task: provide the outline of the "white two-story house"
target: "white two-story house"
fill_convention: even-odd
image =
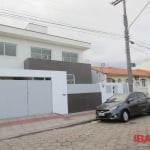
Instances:
[[[71,86],[75,86],[75,84],[92,84],[91,73],[91,65],[83,62],[82,58],[83,52],[90,48],[91,44],[87,42],[76,40],[58,36],[48,34],[48,27],[34,24],[30,24],[25,28],[18,28],[4,25],[0,24],[0,93],[1,97],[0,102],[0,119],[11,118],[43,114],[56,113],[66,114],[74,112],[95,109],[96,105],[100,103],[100,92],[97,88],[97,93],[93,92],[92,88],[90,92],[83,87],[81,89],[77,87],[74,89],[69,88],[71,92],[68,95],[68,87],[67,82]],[[76,89],[78,89],[77,91],[81,93],[76,93]]]
[[[0,25],[0,68],[18,68],[31,69],[50,70],[67,71],[68,77],[68,83],[91,83],[91,73],[89,64],[84,64],[82,58],[83,52],[88,49],[89,49],[91,44],[87,42],[80,41],[62,37],[57,36],[48,34],[48,27],[29,23],[25,29],[17,28],[9,26],[4,25]],[[41,60],[47,60],[47,62],[43,61]],[[86,77],[85,78],[84,73],[86,73]]]

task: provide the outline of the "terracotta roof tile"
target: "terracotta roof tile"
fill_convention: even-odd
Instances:
[[[111,67],[92,67],[92,71],[93,70],[105,73],[105,74],[114,75],[127,75],[127,69],[123,69]],[[134,70],[132,70],[132,75],[137,76],[141,76],[150,77],[150,71],[138,69]]]

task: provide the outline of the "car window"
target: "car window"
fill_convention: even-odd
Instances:
[[[146,97],[147,96],[143,93],[137,93],[138,98],[141,99]]]
[[[117,94],[113,96],[108,99],[107,99],[106,103],[116,102],[120,102],[126,100],[126,99],[128,95],[129,94]]]
[[[136,93],[132,93],[128,98],[129,99],[135,100],[138,99],[138,98]]]

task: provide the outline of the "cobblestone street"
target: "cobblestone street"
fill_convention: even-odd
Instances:
[[[134,135],[137,134],[150,135],[150,117],[148,116],[143,116],[131,120],[127,123],[113,122],[104,122],[94,121],[90,123],[80,125],[67,128],[59,129],[56,130],[43,132],[20,137],[18,138],[14,138],[0,141],[0,150],[149,150],[150,148],[150,143],[135,143],[133,140]]]

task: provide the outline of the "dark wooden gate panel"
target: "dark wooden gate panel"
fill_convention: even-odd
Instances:
[[[101,104],[101,93],[81,93],[79,94],[68,94],[68,112],[71,113],[84,111],[95,110],[96,106]]]

